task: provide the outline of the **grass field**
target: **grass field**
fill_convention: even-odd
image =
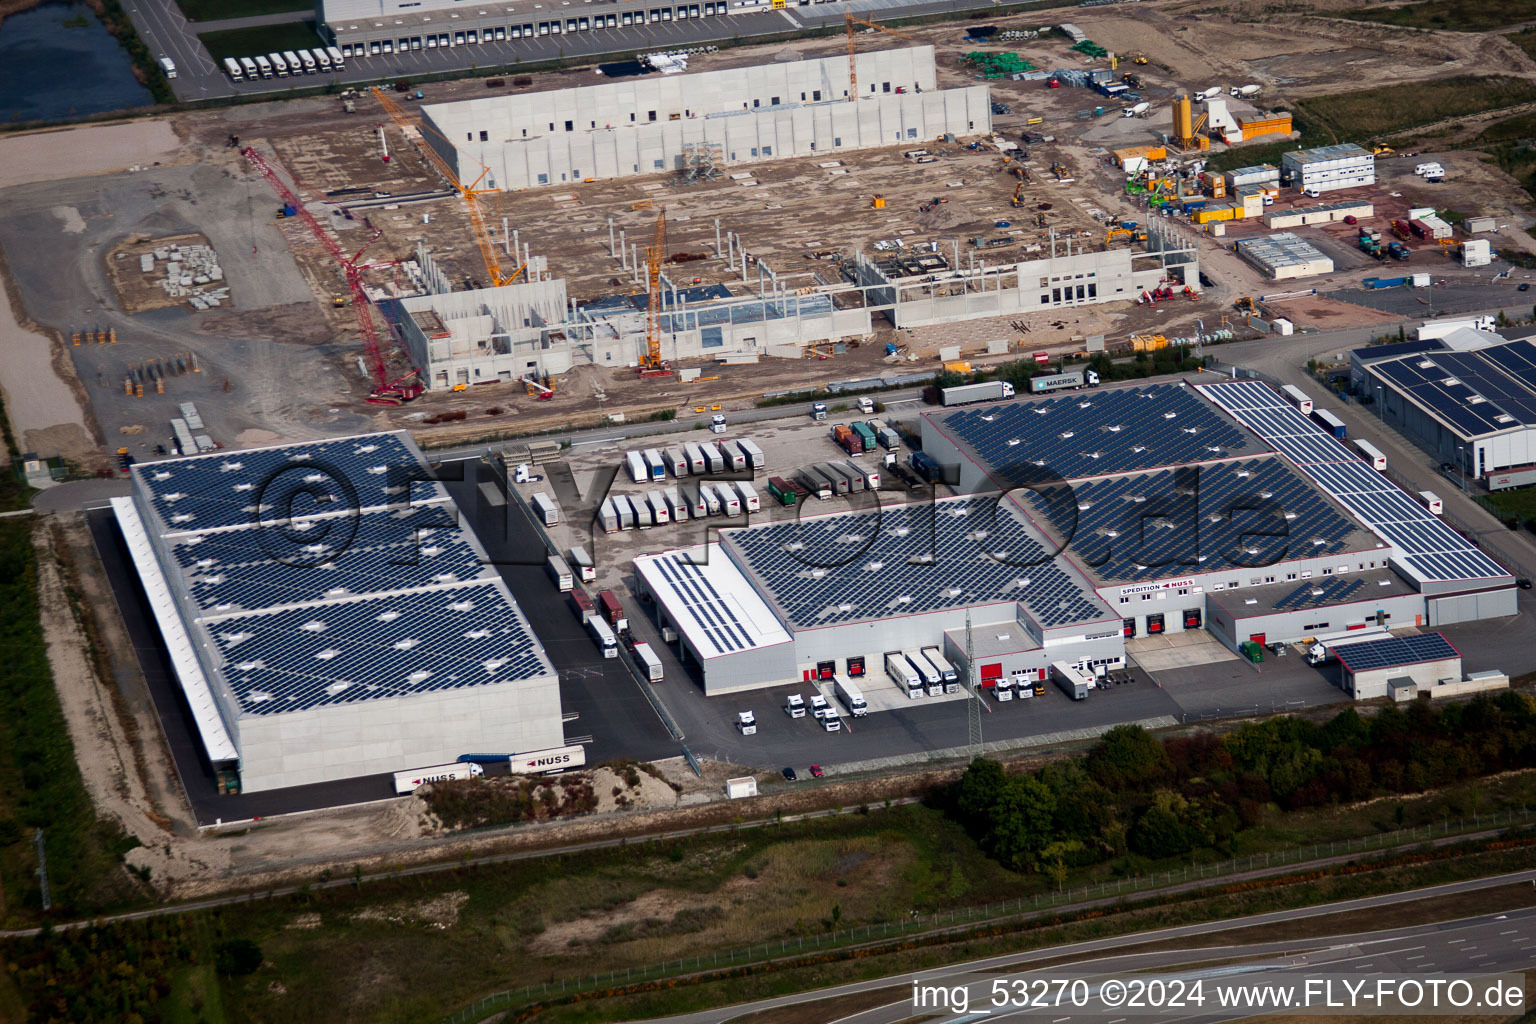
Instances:
[[[1403,129],[1536,100],[1536,82],[1505,76],[1458,76],[1414,84],[1411,88],[1394,86],[1309,98],[1297,103],[1320,129],[1342,140],[1370,139]]]
[[[199,37],[214,60],[219,61],[226,57],[248,57],[299,48],[311,48],[324,43],[315,31],[315,21],[309,21],[205,33]]]
[[[1536,29],[1531,29],[1508,35],[1507,38],[1518,46],[1530,56],[1536,60]]]
[[[1300,134],[1299,139],[1249,146],[1239,146],[1210,156],[1206,165],[1211,170],[1229,170],[1266,163],[1279,166],[1283,153],[1294,150],[1329,144],[1338,141],[1326,129],[1309,117],[1304,109],[1294,109],[1292,113],[1294,127]]]
[[[189,21],[200,22],[300,11],[314,11],[314,5],[303,0],[177,0],[178,5]]]
[[[1536,0],[1424,0],[1395,7],[1374,7],[1341,12],[1330,12],[1333,17],[1428,29],[1470,32],[1482,32],[1536,19]]]
[[[1515,517],[1521,520],[1536,520],[1536,488],[1523,488],[1508,491],[1492,492],[1488,495],[1488,502],[1497,508],[1502,515]]]

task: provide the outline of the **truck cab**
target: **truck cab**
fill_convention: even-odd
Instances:
[[[868,397],[862,397],[858,399],[858,406],[861,413],[868,415],[873,415],[875,409],[873,400]]]
[[[790,694],[786,699],[783,707],[786,714],[793,719],[803,718],[806,713],[806,706],[804,700],[800,694]]]
[[[815,402],[812,406],[811,415],[813,420],[822,421],[827,418],[827,405],[823,402]]]
[[[727,426],[726,417],[722,414],[716,414],[711,417],[710,427],[711,433],[721,434],[725,433]]]
[[[831,712],[831,710],[825,698],[819,694],[815,694],[810,699],[809,706],[813,716],[819,720]]]
[[[757,729],[757,725],[753,711],[744,711],[738,713],[736,726],[743,736],[755,735]]]

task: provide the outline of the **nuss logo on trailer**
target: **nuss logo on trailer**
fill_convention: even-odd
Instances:
[[[573,745],[516,755],[509,760],[509,767],[512,773],[521,774],[532,774],[563,770],[585,765],[585,748],[578,745]]]

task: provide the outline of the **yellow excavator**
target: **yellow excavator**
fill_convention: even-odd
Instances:
[[[1024,183],[1021,179],[1017,184],[1013,194],[1010,198],[1010,202],[1012,206],[1017,207],[1024,205],[1025,200],[1022,197]]]

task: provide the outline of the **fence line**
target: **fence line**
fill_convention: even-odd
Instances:
[[[959,908],[911,917],[905,921],[880,923],[756,944],[747,947],[547,983],[534,984],[488,995],[444,1019],[444,1024],[467,1024],[491,1013],[546,997],[747,964],[795,953],[822,951],[904,935],[932,931],[945,925],[967,925],[1044,910],[1083,901],[1149,891],[1208,878],[1234,876],[1332,857],[1373,851],[1469,832],[1534,823],[1532,808],[1522,807],[1493,815],[1473,814],[1471,822],[1462,817],[1371,836],[1317,843],[1276,853],[1257,854],[1213,864],[1192,864],[1187,867],[1014,898],[975,907]]]

